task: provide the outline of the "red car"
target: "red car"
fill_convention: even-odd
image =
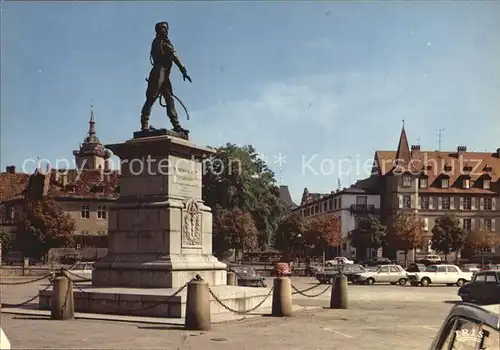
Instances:
[[[292,274],[291,269],[289,264],[284,262],[279,262],[275,264],[274,274],[279,277],[284,277],[291,276]]]

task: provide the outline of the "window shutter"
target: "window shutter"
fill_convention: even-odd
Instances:
[[[492,210],[495,211],[496,211],[496,198],[492,198]]]
[[[432,209],[430,210],[434,209],[434,200],[435,198],[431,196],[429,198],[428,196],[429,204],[429,209]]]
[[[399,208],[403,208],[403,195],[398,195],[399,204]]]
[[[476,204],[477,198],[473,197],[471,199],[471,210],[476,210]]]
[[[462,197],[460,197],[459,202],[459,210],[463,210],[464,206],[464,198]]]
[[[416,197],[418,202],[417,203],[417,208],[420,209],[421,209],[421,207],[422,197],[420,196],[418,196]]]
[[[469,219],[471,220],[471,231],[475,229],[475,219],[473,218]]]
[[[484,219],[479,219],[479,229],[482,230],[484,229]]]
[[[452,196],[450,198],[450,210],[454,210],[455,208],[455,198],[456,197]]]
[[[464,219],[462,218],[459,219],[460,223],[460,227],[463,228],[464,226]]]
[[[429,222],[429,219],[428,218],[424,218],[423,221],[423,228],[425,232],[428,232],[429,228],[428,226]]]
[[[496,232],[496,221],[493,217],[492,221],[491,230],[492,232]]]
[[[442,197],[438,197],[438,210],[442,210]]]
[[[484,198],[480,198],[480,209],[481,211],[484,210],[484,205],[485,201]]]

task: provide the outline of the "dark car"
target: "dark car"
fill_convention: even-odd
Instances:
[[[422,264],[412,263],[411,265],[410,263],[406,269],[407,272],[424,272],[426,269],[426,265]]]
[[[24,257],[22,253],[20,252],[8,252],[6,256],[3,261],[6,265],[22,265],[24,261]]]
[[[66,254],[60,258],[60,263],[64,265],[73,265],[78,262],[82,261],[82,256],[78,254]]]
[[[467,302],[490,303],[500,303],[500,270],[493,270],[491,271],[481,271],[476,273],[470,283],[464,285],[458,290],[458,294],[462,299],[462,300]]]
[[[371,259],[370,259],[363,262],[362,264],[368,266],[372,266],[389,265],[394,263],[389,259],[384,257],[376,257]]]
[[[437,335],[430,346],[430,350],[453,349],[500,349],[500,316],[498,312],[500,305],[491,305],[483,307],[467,303],[461,303],[454,306],[446,318]]]
[[[265,279],[257,274],[254,268],[249,266],[230,266],[229,271],[236,273],[238,286],[259,287],[266,287],[264,281]]]
[[[340,265],[332,269],[319,272],[316,273],[316,278],[319,282],[323,284],[332,282],[334,278],[341,274],[341,273],[346,276],[348,281],[352,282],[355,275],[362,273],[367,270],[360,265],[356,264],[347,264],[343,265]]]

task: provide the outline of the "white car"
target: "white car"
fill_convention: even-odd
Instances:
[[[78,263],[77,263],[68,270],[69,274],[70,278],[76,281],[88,280],[92,280],[92,276],[93,266],[94,262],[80,262]]]
[[[405,285],[407,282],[407,273],[401,266],[397,265],[384,265],[379,267],[374,271],[368,271],[357,274],[352,277],[352,282],[359,284],[366,284],[370,285],[376,283],[389,283],[394,285],[398,283],[401,285]]]
[[[340,265],[345,264],[354,264],[354,261],[350,260],[345,257],[335,257],[334,259],[325,261],[325,265],[328,266]]]
[[[440,256],[438,255],[433,254],[430,254],[426,255],[419,261],[423,262],[427,262],[431,264],[434,264],[439,263],[442,261]]]
[[[428,286],[431,284],[445,284],[450,286],[454,285],[461,286],[472,280],[473,272],[465,272],[455,265],[446,265],[429,265],[425,271],[409,274],[408,277],[411,285],[415,286],[419,285]]]

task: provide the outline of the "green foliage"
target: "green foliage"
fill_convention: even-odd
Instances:
[[[16,240],[15,234],[12,232],[4,230],[0,227],[0,241],[1,245],[2,255],[5,255],[14,248]]]
[[[238,208],[245,212],[251,213],[257,229],[260,233],[259,238],[260,245],[269,247],[273,242],[274,235],[278,227],[279,221],[286,210],[284,204],[279,198],[279,191],[274,178],[274,174],[258,156],[253,146],[239,146],[229,143],[222,147],[216,148],[216,154],[204,162],[203,187],[203,199],[207,205],[213,208],[220,207],[224,209]]]
[[[26,202],[25,209],[21,214],[16,225],[16,239],[19,250],[26,256],[41,258],[47,253],[49,249],[63,247],[72,243],[75,227],[75,223],[69,214],[64,213],[58,205],[53,200],[38,200]]]
[[[249,212],[244,212],[238,208],[226,209],[219,207],[215,208],[214,225],[215,232],[214,243],[215,249],[220,252],[223,252],[233,248],[248,251],[255,251],[258,247],[258,231],[252,216]]]
[[[455,252],[463,248],[468,233],[461,227],[459,219],[453,215],[444,215],[436,220],[432,232],[432,243],[431,248],[446,255],[452,252]]]
[[[363,258],[367,249],[378,249],[384,245],[387,232],[387,228],[385,225],[381,224],[378,218],[372,216],[368,216],[368,217],[360,221],[357,228],[349,233],[350,244],[356,248],[358,254],[361,254]]]
[[[284,252],[290,252],[291,248],[296,244],[297,240],[303,237],[308,228],[307,226],[307,222],[300,214],[296,213],[291,213],[293,214],[283,216],[279,222],[278,227],[276,234],[275,241],[275,247],[280,250]]]

